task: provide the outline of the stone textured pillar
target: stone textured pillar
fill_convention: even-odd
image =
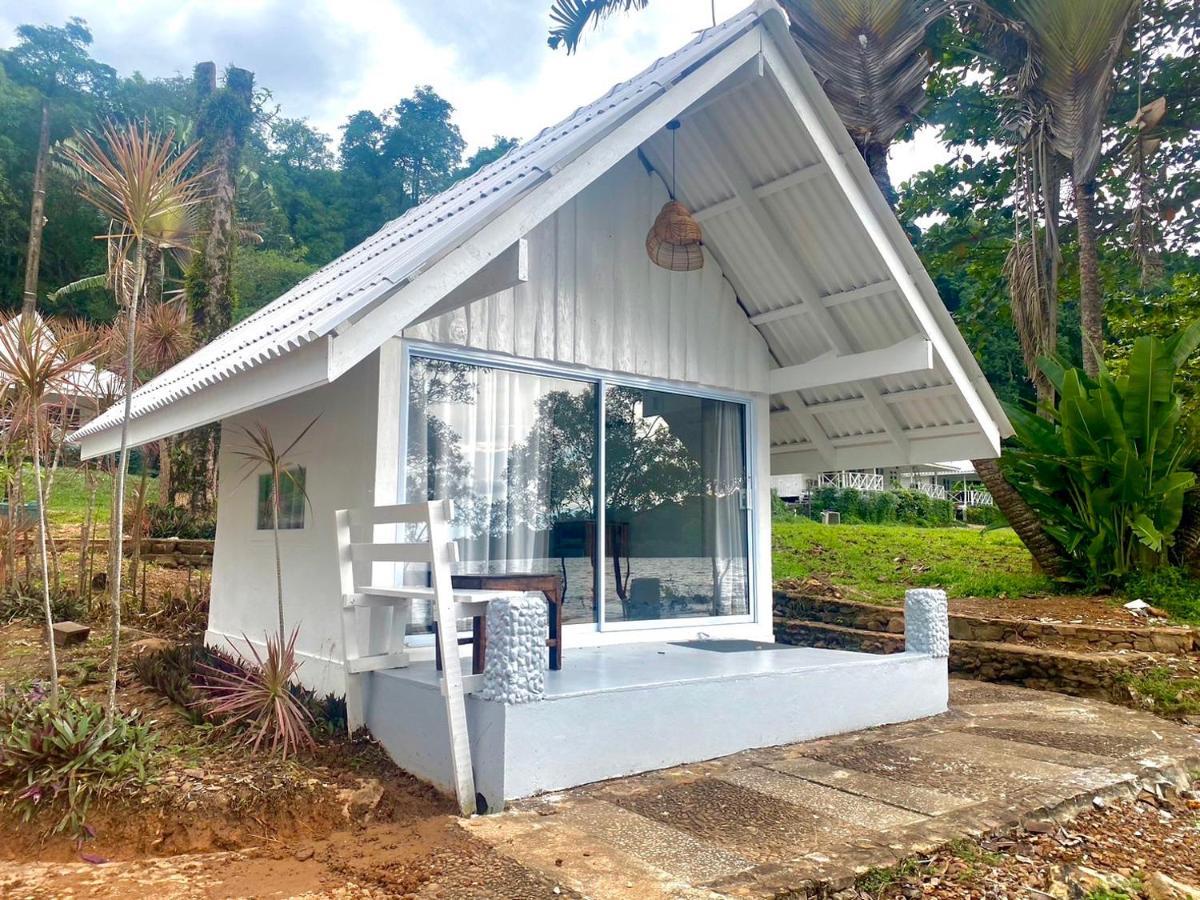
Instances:
[[[936,658],[945,658],[949,657],[950,643],[947,599],[944,591],[931,589],[912,589],[905,592],[905,651],[926,653]]]
[[[539,593],[528,593],[519,597],[495,599],[488,603],[486,617],[486,632],[487,638],[481,698],[510,704],[519,704],[543,699],[544,693],[548,616],[546,599]]]

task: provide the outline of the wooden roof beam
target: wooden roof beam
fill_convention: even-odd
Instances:
[[[879,282],[844,291],[821,295],[820,300],[827,309],[836,306],[888,293],[899,289],[893,279],[886,279]],[[751,323],[757,326],[802,315],[806,312],[806,306],[802,301],[791,305],[750,316]]]

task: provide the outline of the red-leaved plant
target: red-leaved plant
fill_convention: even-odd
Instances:
[[[291,691],[290,686],[299,667],[295,652],[298,629],[294,629],[284,645],[277,636],[267,636],[265,657],[246,639],[253,661],[246,659],[235,667],[221,668],[201,663],[202,676],[197,687],[201,696],[199,704],[205,715],[217,721],[222,728],[244,728],[245,740],[255,752],[264,748],[287,755],[315,745],[309,728],[313,723],[312,715]]]

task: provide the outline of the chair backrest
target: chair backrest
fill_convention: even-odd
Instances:
[[[457,560],[457,546],[449,537],[449,521],[453,514],[453,503],[447,499],[414,503],[338,510],[335,514],[341,588],[343,594],[357,593],[361,586],[355,577],[356,563],[393,563],[428,565],[437,581],[437,570]],[[376,540],[377,526],[415,526],[423,531],[422,537],[404,539],[413,529],[395,528],[392,540]],[[355,540],[355,536],[366,536],[365,540]]]

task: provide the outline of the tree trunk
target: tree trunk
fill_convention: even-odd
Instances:
[[[174,498],[171,477],[171,455],[173,442],[170,438],[159,441],[158,445],[159,453],[159,506],[174,506]]]
[[[1077,236],[1079,249],[1081,333],[1083,368],[1089,376],[1096,377],[1104,351],[1103,322],[1103,299],[1099,278],[1099,264],[1095,225],[1095,183],[1090,181],[1084,184],[1075,183],[1075,197],[1077,216]]]
[[[1039,517],[1004,476],[997,459],[975,459],[972,464],[990,493],[994,502],[1033,557],[1040,570],[1050,577],[1058,577],[1066,574],[1068,562],[1063,549],[1043,528]]]
[[[39,424],[37,420],[39,414],[35,409],[33,429],[33,456],[35,483],[37,492],[39,525],[38,529],[42,575],[42,590],[50,671],[51,691],[51,709],[57,709],[59,700],[58,669],[53,629],[54,620],[51,602],[47,552],[46,515],[41,468]]]
[[[891,181],[888,166],[888,146],[875,143],[870,143],[859,147],[860,154],[862,155],[875,182],[890,207],[894,210],[898,202],[898,196]]]
[[[43,99],[38,151],[34,174],[29,235],[22,307],[23,313],[33,313],[36,307],[38,279],[40,263],[40,255],[45,218],[44,214],[45,198],[45,182],[49,151],[49,132],[50,112],[48,99]]]
[[[145,258],[142,238],[138,238],[135,249],[135,282],[127,310],[126,356],[125,365],[125,392],[117,472],[115,473],[113,521],[111,526],[112,538],[110,549],[110,599],[112,611],[112,637],[106,718],[106,727],[111,727],[116,708],[116,698],[121,620],[121,587],[122,575],[124,494],[129,457],[128,433],[134,387],[133,379],[138,301],[143,288],[145,273]]]

